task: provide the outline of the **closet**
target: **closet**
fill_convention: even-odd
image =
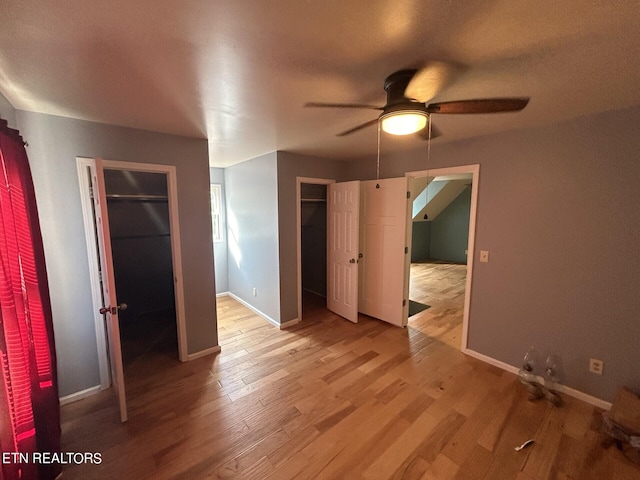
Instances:
[[[327,186],[323,184],[314,184],[302,183],[300,192],[301,200],[300,210],[301,214],[301,264],[303,299],[303,309],[305,303],[314,300],[318,302],[321,298],[323,304],[326,297],[327,287],[326,255],[327,251],[326,237],[327,233]]]
[[[105,169],[104,173],[116,288],[118,301],[126,303],[127,308],[119,313],[119,322],[124,368],[125,372],[136,360],[161,355],[178,360],[176,317],[173,278],[172,253],[168,203],[167,178],[166,174]]]

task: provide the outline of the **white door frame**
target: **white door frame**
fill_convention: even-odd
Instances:
[[[415,171],[406,172],[404,176],[416,178],[430,176],[434,177],[438,176],[468,173],[472,173],[471,207],[470,207],[469,228],[467,266],[464,307],[461,341],[461,352],[466,353],[468,349],[468,335],[472,281],[472,277],[474,258],[474,253],[478,192],[480,164],[467,165]],[[412,226],[411,209],[409,209],[407,218],[408,226]],[[407,279],[408,281],[409,272],[407,272]],[[409,255],[409,264],[410,262],[410,253]],[[410,235],[408,241],[410,241]]]
[[[297,245],[296,249],[297,261],[297,320],[298,322],[302,320],[302,282],[301,237],[301,184],[314,184],[327,185],[337,182],[333,179],[329,179],[306,177],[296,177],[296,223]]]
[[[172,253],[177,331],[179,361],[184,362],[188,360],[183,281],[178,208],[177,183],[176,167],[172,165],[149,164],[107,160],[103,160],[104,169],[121,170],[165,174],[167,178],[167,187]],[[86,239],[96,335],[101,386],[102,390],[110,386],[110,379],[104,321],[103,317],[98,311],[102,306],[99,273],[97,242],[95,234],[91,195],[87,172],[87,168],[95,164],[94,158],[76,157],[80,188],[80,192]]]

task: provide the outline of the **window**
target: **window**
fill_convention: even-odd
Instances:
[[[211,202],[211,208],[213,232],[213,242],[219,242],[223,241],[221,226],[221,184],[210,184]]]

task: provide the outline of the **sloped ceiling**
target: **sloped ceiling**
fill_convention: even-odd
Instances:
[[[461,68],[456,81],[437,95],[434,101],[501,96],[531,96],[530,104],[523,112],[497,115],[434,116],[434,124],[443,132],[440,142],[554,122],[576,116],[640,104],[640,25],[637,1],[552,1],[510,0],[453,2],[449,0],[257,0],[197,1],[119,0],[98,2],[82,0],[2,0],[0,23],[0,91],[18,109],[209,139],[211,165],[226,166],[279,149],[337,159],[348,159],[376,152],[376,130],[374,126],[347,137],[335,137],[337,133],[375,117],[376,111],[303,109],[306,101],[350,102],[384,104],[383,81],[388,74],[403,68],[417,68],[433,60],[447,61]],[[383,151],[419,147],[418,139],[383,137]]]

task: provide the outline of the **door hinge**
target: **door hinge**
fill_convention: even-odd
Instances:
[[[407,193],[407,199],[410,199],[411,193],[410,195],[410,191],[405,192]]]
[[[403,299],[402,305],[403,307],[406,306],[406,299]]]
[[[408,248],[406,245],[404,248],[404,253],[407,254],[408,254]]]

